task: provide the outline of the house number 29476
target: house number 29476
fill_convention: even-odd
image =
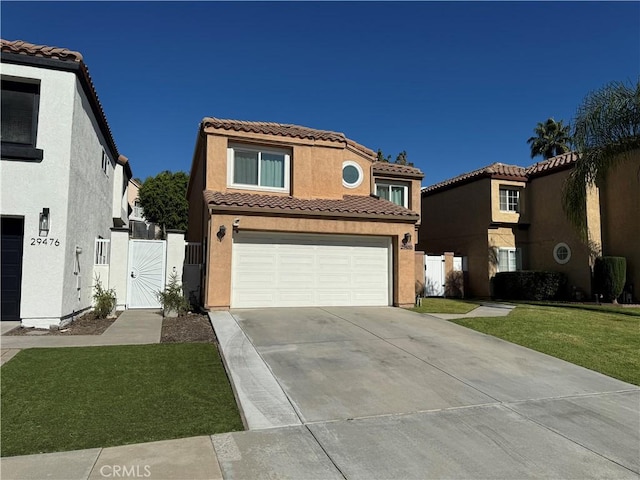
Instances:
[[[33,238],[33,236],[30,240],[30,244],[33,245],[43,245],[56,246],[56,247],[60,245],[60,243],[59,239],[47,238]]]

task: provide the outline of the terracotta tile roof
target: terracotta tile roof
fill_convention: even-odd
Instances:
[[[518,166],[496,163],[461,175],[427,187],[422,189],[422,193],[430,193],[438,191],[479,178],[488,177],[511,178],[514,180],[526,181],[531,178],[562,170],[571,167],[577,160],[577,155],[573,152],[569,152],[534,164],[526,168]]]
[[[1,51],[11,53],[48,58],[65,61],[82,62],[83,58],[79,52],[70,50],[65,48],[55,47],[43,45],[36,45],[21,40],[11,41],[1,39]]]
[[[497,162],[488,166],[475,170],[427,187],[422,189],[422,193],[428,193],[445,189],[452,186],[474,180],[480,178],[498,176],[502,178],[513,178],[513,180],[519,180],[526,181],[526,169],[519,166],[505,164]]]
[[[415,212],[387,201],[371,196],[360,196],[346,195],[341,199],[301,199],[289,196],[282,196],[241,193],[227,193],[205,190],[203,194],[206,202],[210,205],[220,207],[227,207],[256,209],[278,213],[318,214],[325,215],[371,217],[390,217],[412,221],[418,220],[419,215]]]
[[[372,167],[374,173],[388,174],[394,176],[402,176],[420,178],[425,177],[421,170],[415,167],[405,165],[401,165],[387,162],[375,162]]]
[[[12,41],[0,39],[0,51],[3,53],[13,54],[28,57],[37,57],[60,61],[70,64],[77,65],[80,71],[76,72],[81,81],[84,85],[95,115],[103,128],[103,133],[117,160],[120,156],[102,106],[98,96],[87,66],[84,62],[83,57],[79,52],[64,48],[41,45],[37,45],[20,40]],[[127,171],[130,172],[130,164]]]
[[[374,158],[374,152],[352,140],[348,139],[343,133],[326,130],[320,130],[307,127],[290,124],[283,124],[272,122],[246,121],[226,119],[220,119],[212,117],[205,117],[201,123],[202,128],[209,127],[231,131],[237,131],[304,139],[313,140],[321,140],[344,143],[369,156]]]
[[[565,154],[553,157],[544,161],[535,164],[527,168],[526,172],[528,176],[537,176],[549,172],[571,167],[577,160],[577,156],[573,151]]]

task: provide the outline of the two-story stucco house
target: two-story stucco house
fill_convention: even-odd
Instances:
[[[60,48],[1,40],[2,78],[1,189],[0,196],[2,267],[2,320],[22,320],[22,325],[46,328],[66,322],[92,306],[94,247],[97,238],[110,238],[110,228],[127,226],[127,185],[132,172],[127,159],[119,154],[87,68],[80,53]]]
[[[423,176],[417,168],[377,162],[374,152],[339,133],[293,125],[205,118],[200,124],[191,171],[188,197],[190,205],[188,239],[204,244],[202,294],[204,306],[210,309],[281,306],[382,305],[408,306],[415,303],[415,259],[414,250],[420,218],[420,183]]]
[[[525,167],[496,163],[422,189],[422,220],[419,249],[435,254],[449,251],[467,258],[467,283],[464,288],[471,295],[485,297],[491,294],[490,278],[497,272],[523,269],[557,271],[567,274],[571,295],[583,298],[591,296],[591,265],[594,254],[626,256],[627,260],[627,283],[632,284],[640,279],[640,250],[637,239],[640,235],[640,185],[637,175],[640,158],[637,154],[619,165],[604,183],[587,191],[586,220],[590,243],[581,240],[575,228],[567,219],[562,207],[563,186],[577,159],[576,154],[568,153]]]

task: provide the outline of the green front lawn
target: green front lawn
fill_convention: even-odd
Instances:
[[[2,368],[1,417],[1,456],[8,456],[112,446],[241,430],[243,427],[230,385],[215,346],[211,344],[160,344],[156,345],[40,349],[24,350]]]
[[[519,305],[506,317],[457,319],[452,321],[456,323],[568,361],[636,385],[640,385],[640,316],[570,307],[531,305]]]
[[[410,308],[410,310],[420,313],[442,313],[465,314],[478,307],[478,304],[463,300],[439,298],[440,297],[432,298],[422,298],[422,305]]]

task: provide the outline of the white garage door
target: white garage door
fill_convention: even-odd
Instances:
[[[390,304],[390,238],[383,237],[288,234],[273,234],[250,232],[238,232],[234,237],[232,275],[232,308],[291,306],[385,306]]]

